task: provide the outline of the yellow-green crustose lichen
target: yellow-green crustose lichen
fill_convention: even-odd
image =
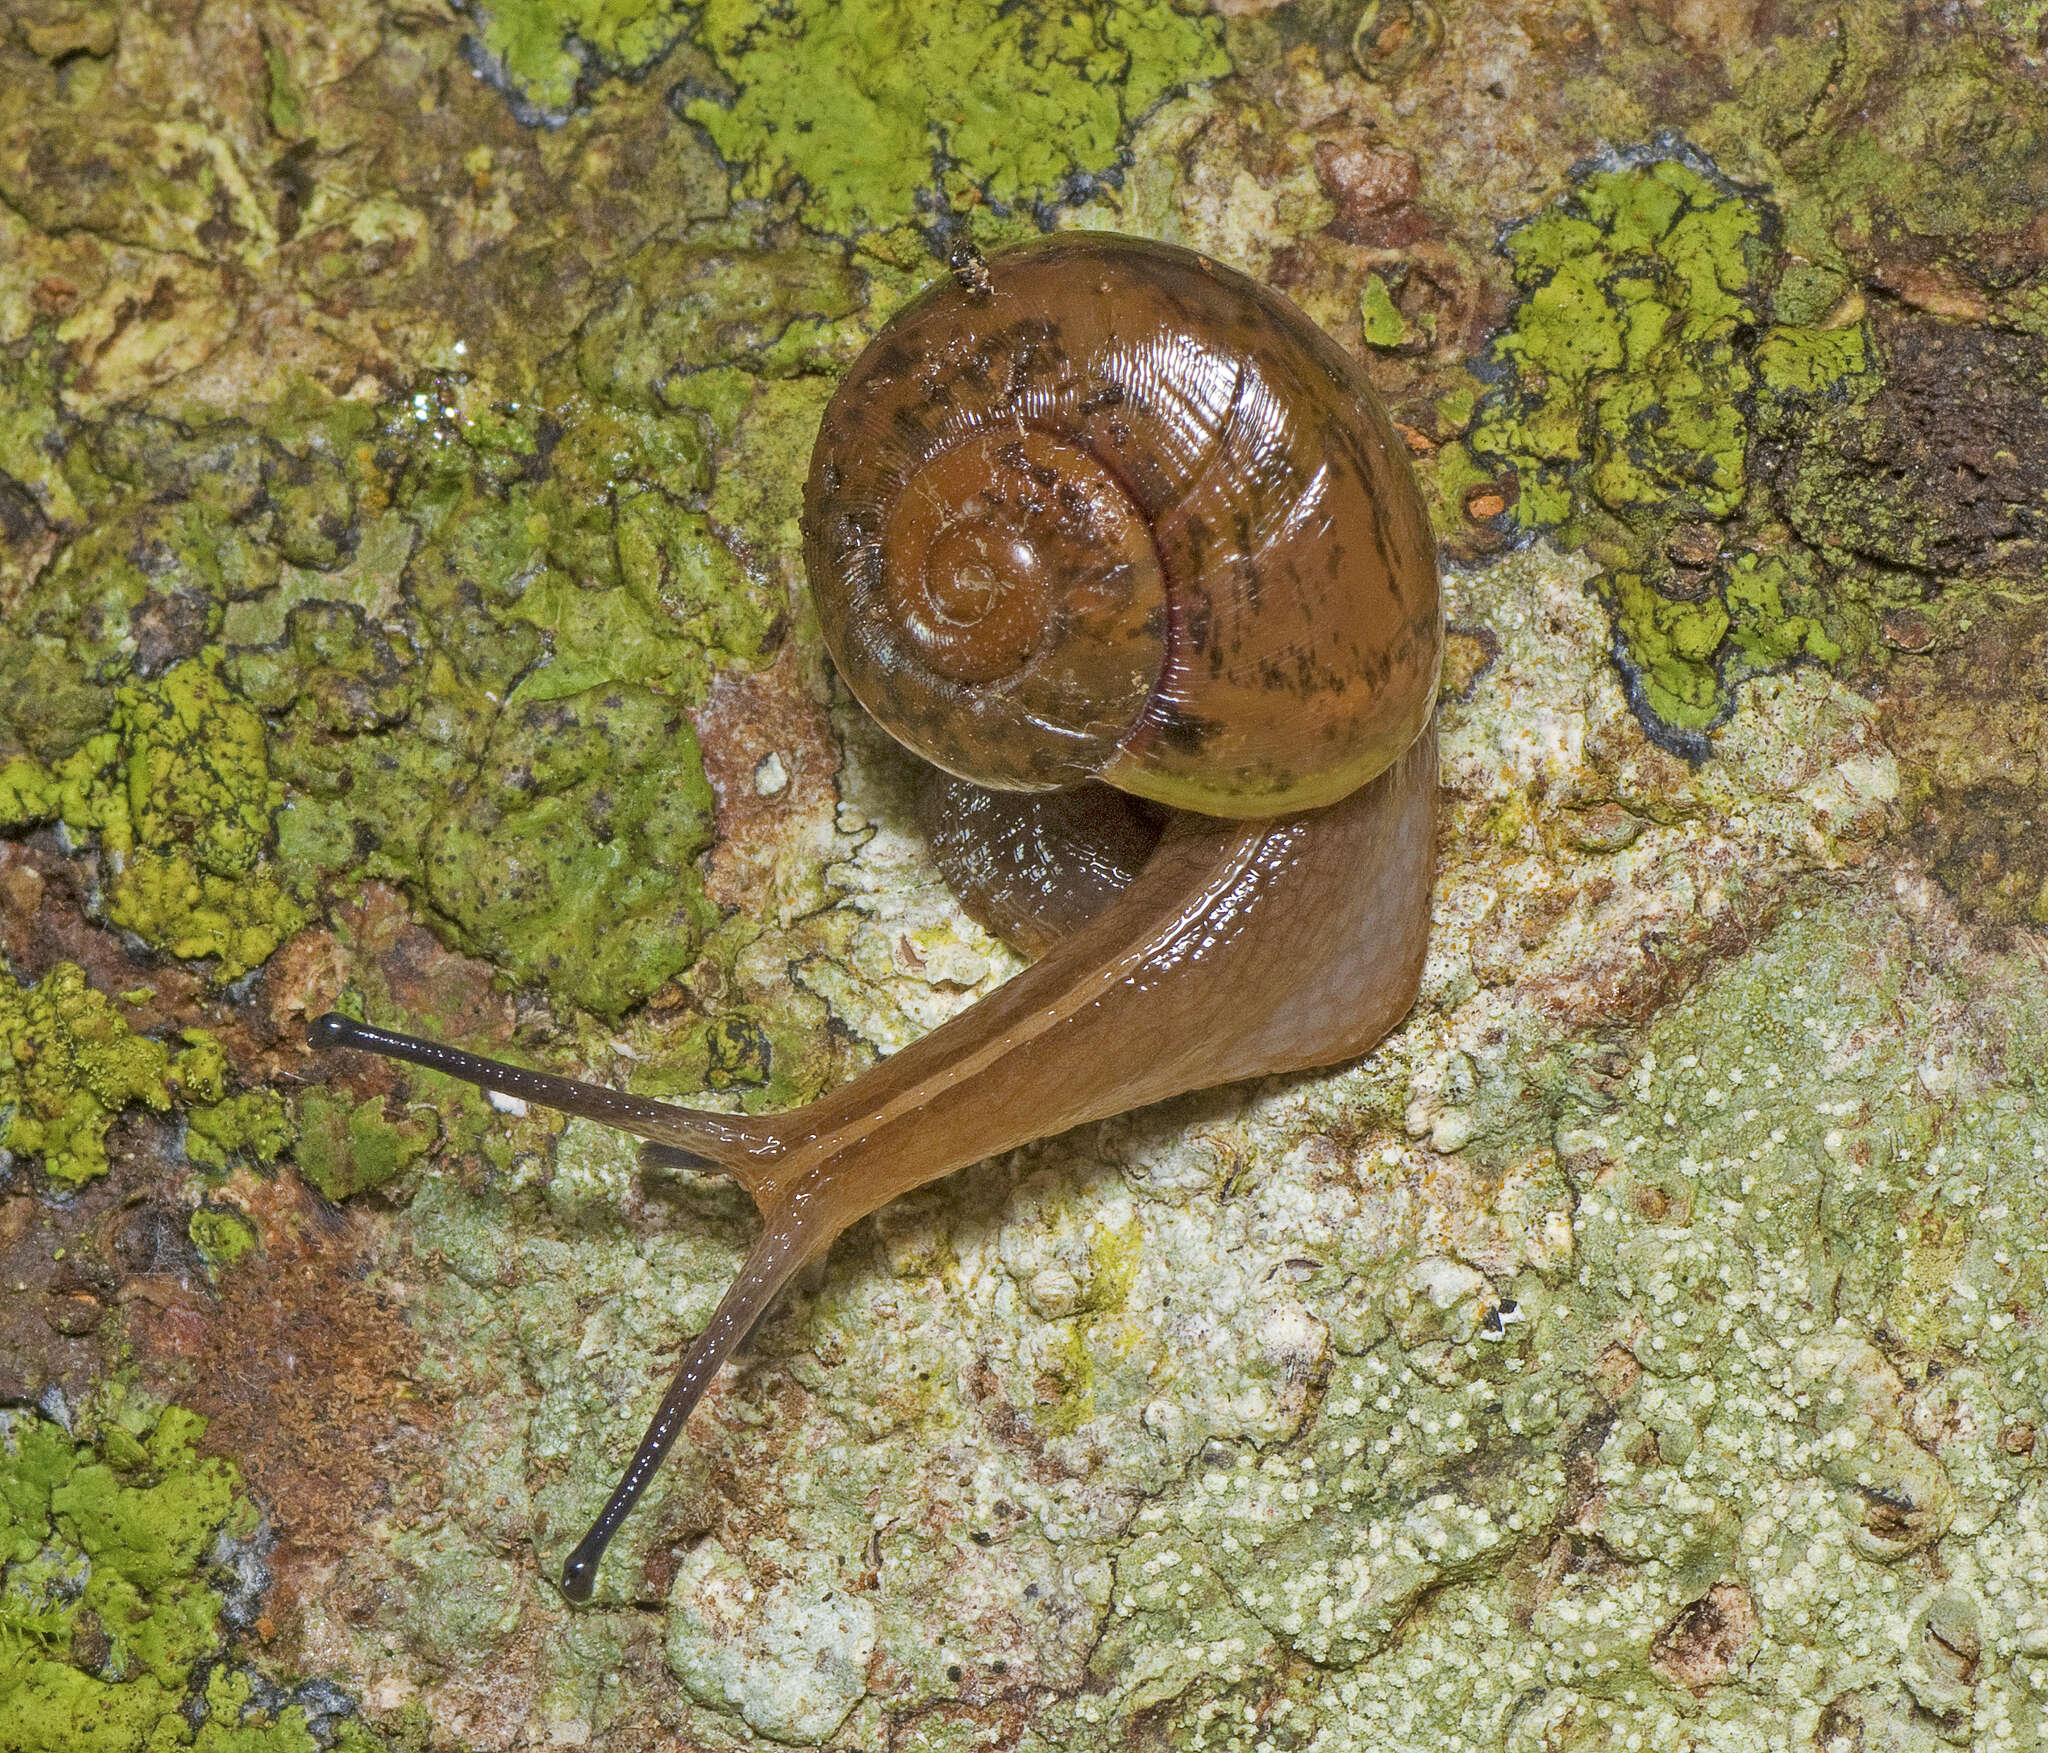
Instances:
[[[246,1099],[224,1098],[225,1060],[218,1042],[199,1029],[185,1031],[180,1051],[132,1032],[112,1001],[91,987],[76,964],[60,964],[32,989],[0,974],[0,1111],[6,1115],[0,1148],[40,1159],[51,1180],[74,1187],[107,1172],[107,1131],[123,1107],[139,1102],[161,1113],[177,1101],[191,1106],[195,1122],[226,1143],[245,1144],[252,1130],[242,1117]],[[259,1106],[268,1119],[252,1149],[274,1158],[283,1143],[278,1127],[282,1106],[274,1095]]]
[[[537,121],[562,115],[594,71],[638,71],[668,48],[682,29],[687,10],[675,0],[498,0],[481,10],[483,46],[502,69],[526,119]]]
[[[187,1118],[185,1152],[194,1167],[223,1172],[239,1160],[269,1165],[291,1145],[297,1133],[282,1097],[272,1088],[258,1088],[237,1093],[191,1109]]]
[[[1512,515],[1524,529],[1555,528],[1602,559],[1620,663],[1650,729],[1691,752],[1728,709],[1735,681],[1796,656],[1837,657],[1840,648],[1822,623],[1811,558],[1754,503],[1749,482],[1753,442],[1788,399],[1868,390],[1866,341],[1852,310],[1827,300],[1832,276],[1777,271],[1767,209],[1689,157],[1659,154],[1594,170],[1564,199],[1506,237],[1519,299],[1493,353],[1499,376],[1481,402],[1453,474],[1491,466],[1512,471],[1518,491]]]
[[[756,0],[714,0],[689,8],[664,0],[495,0],[485,10],[484,41],[528,103],[556,109],[573,97],[587,57],[612,66],[643,64],[686,28],[703,53],[676,90],[680,112],[707,132],[747,197],[798,195],[806,223],[839,234],[911,221],[929,191],[952,196],[974,188],[1001,207],[1051,202],[1115,166],[1130,128],[1170,92],[1229,72],[1220,24],[1194,7],[1161,0],[1056,5],[1036,0],[806,0],[767,6]]]
[[[312,1705],[289,1702],[256,1676],[220,1661],[251,1578],[258,1515],[228,1461],[200,1456],[195,1446],[206,1425],[196,1413],[109,1393],[92,1415],[90,1440],[80,1441],[55,1421],[32,1412],[0,1409],[0,1753],[172,1753],[315,1753],[316,1748],[365,1753],[382,1744],[353,1718],[336,1718],[327,1692]]]
[[[864,297],[859,278],[820,252],[793,251],[769,274],[744,252],[710,239],[646,252],[616,303],[592,320],[604,344],[551,357],[532,398],[493,399],[456,380],[382,407],[314,402],[259,432],[235,419],[189,427],[127,413],[70,423],[52,413],[55,378],[0,360],[0,381],[21,431],[66,437],[65,466],[20,477],[60,540],[0,625],[0,826],[18,830],[54,820],[102,853],[104,916],[169,954],[210,959],[223,982],[258,966],[340,879],[401,882],[443,936],[590,1010],[617,1015],[691,964],[710,919],[694,860],[709,842],[712,800],[686,713],[724,662],[764,657],[779,634],[780,572],[765,556],[742,565],[712,517],[729,510],[760,532],[757,556],[795,543],[777,515],[764,526],[713,484],[713,454],[749,416],[763,383],[791,385],[786,415],[752,423],[799,459],[815,417],[809,374],[845,350]],[[197,649],[146,679],[135,674],[167,627]]]
[[[187,1225],[188,1237],[215,1278],[258,1247],[257,1235],[247,1219],[225,1207],[204,1206],[192,1212]]]
[[[618,1015],[688,966],[711,919],[694,861],[710,842],[712,800],[686,706],[703,696],[717,657],[761,652],[773,625],[762,580],[746,575],[686,496],[707,480],[706,438],[694,411],[595,405],[563,374],[549,402],[511,414],[434,405],[395,414],[397,480],[379,483],[393,504],[364,535],[350,578],[314,578],[236,603],[225,620],[229,676],[248,699],[273,714],[272,757],[295,793],[279,824],[286,880],[309,898],[339,872],[375,875],[407,884],[450,940],[599,1014]],[[651,370],[683,369],[670,351]]]
[[[384,1102],[379,1097],[355,1102],[310,1091],[300,1102],[297,1165],[302,1178],[328,1199],[336,1201],[385,1186],[435,1147],[441,1135],[435,1109],[422,1105],[396,1120],[386,1117]]]
[[[263,723],[221,682],[216,651],[175,666],[158,681],[125,685],[114,696],[111,726],[48,770],[22,755],[0,768],[0,827],[17,828],[54,817],[79,836],[96,834],[106,862],[105,907],[109,921],[178,958],[214,958],[221,980],[234,979],[258,966],[305,917],[282,891],[269,859],[281,789],[269,779]]]

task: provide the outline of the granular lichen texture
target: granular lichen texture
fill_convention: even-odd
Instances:
[[[311,1753],[318,1747],[366,1753],[377,1744],[360,1722],[342,1719],[326,1697],[287,1701],[249,1672],[217,1663],[242,1596],[260,1576],[258,1511],[240,1491],[232,1464],[197,1452],[206,1421],[187,1411],[109,1391],[92,1411],[93,1440],[80,1441],[56,1422],[28,1411],[0,1411],[0,1553],[6,1558],[7,1590],[0,1598],[0,1745],[10,1753],[56,1753],[69,1749],[165,1750],[190,1747],[196,1753]]]
[[[802,0],[794,4],[715,0],[691,7],[651,0],[507,0],[482,9],[483,40],[519,101],[546,110],[572,99],[591,58],[614,68],[636,66],[683,37],[702,72],[675,89],[672,100],[738,173],[735,186],[751,196],[796,191],[807,222],[834,233],[899,221],[929,199],[972,188],[1002,206],[1046,204],[1119,166],[1129,131],[1168,95],[1228,72],[1218,21],[1172,0],[1089,0],[1085,5],[1024,0]]]
[[[1557,6],[553,0],[434,9],[357,0],[16,0],[0,45],[0,1753],[501,1753],[530,1748],[1712,1750],[2030,1749],[2048,1739],[2048,321],[2048,65],[2038,5]],[[1375,377],[1438,524],[1448,609],[1440,885],[1422,1001],[1360,1065],[1179,1100],[975,1167],[856,1226],[713,1389],[580,1611],[552,1583],[753,1234],[738,1190],[606,1132],[387,1063],[307,1051],[303,1023],[331,1007],[524,1063],[710,1107],[787,1108],[914,1039],[1016,969],[947,897],[917,829],[917,776],[833,681],[801,579],[800,495],[820,411],[860,347],[966,237],[983,245],[1075,225],[1194,245],[1285,290]]]
[[[1586,173],[1570,195],[1505,238],[1518,300],[1492,351],[1499,382],[1484,399],[1467,443],[1475,459],[1515,471],[1514,521],[1525,529],[1552,529],[1615,558],[1608,578],[1620,661],[1647,728],[1688,749],[1732,708],[1732,687],[1746,676],[1801,656],[1837,659],[1842,651],[1815,613],[1793,613],[1787,595],[1820,609],[1803,552],[1761,519],[1745,519],[1758,406],[1791,398],[1864,399],[1870,363],[1858,304],[1836,305],[1815,323],[1770,322],[1768,274],[1783,275],[1791,264],[1765,252],[1766,210],[1669,147]]]
[[[115,691],[110,726],[46,774],[21,755],[10,761],[0,819],[17,828],[54,818],[75,834],[98,836],[105,864],[104,912],[107,922],[178,958],[212,960],[222,980],[243,976],[264,961],[305,917],[283,892],[267,858],[281,792],[269,782],[262,719],[228,692],[213,666],[217,650],[175,666],[154,684],[131,684]]]

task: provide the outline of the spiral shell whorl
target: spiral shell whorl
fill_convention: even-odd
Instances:
[[[1284,299],[1188,250],[1103,234],[1064,234],[993,256],[977,290],[944,281],[901,311],[857,362],[826,411],[806,491],[806,559],[831,652],[857,697],[903,742],[950,772],[999,788],[1050,789],[1092,776],[1163,803],[1220,815],[1266,815],[1335,801],[1385,768],[1412,739],[1432,707],[1441,637],[1432,541],[1404,458],[1357,365]]]

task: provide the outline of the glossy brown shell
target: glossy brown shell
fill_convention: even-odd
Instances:
[[[1433,705],[1442,642],[1433,540],[1405,456],[1359,365],[1283,297],[1190,250],[1112,234],[1065,233],[988,257],[985,274],[939,283],[899,312],[856,362],[825,412],[805,493],[805,556],[830,651],[856,696],[898,739],[946,770],[994,787],[1049,790],[1092,777],[1171,806],[1226,816],[1261,816],[1329,804],[1385,769],[1416,737]]]

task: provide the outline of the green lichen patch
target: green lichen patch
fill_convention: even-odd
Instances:
[[[1739,505],[1744,487],[1744,437],[1736,404],[1752,383],[1749,363],[1736,352],[1737,329],[1756,320],[1755,296],[1762,225],[1756,209],[1688,164],[1668,158],[1592,174],[1565,201],[1511,233],[1505,245],[1522,298],[1495,350],[1514,377],[1483,411],[1472,440],[1476,452],[1514,462],[1523,476],[1521,515],[1525,523],[1564,523],[1581,493],[1614,514],[1673,501],[1701,516],[1726,516]]]
[[[1553,528],[1603,558],[1619,663],[1647,726],[1687,753],[1704,751],[1704,732],[1727,714],[1740,679],[1793,658],[1839,656],[1839,635],[1820,624],[1814,565],[1751,494],[1752,453],[1761,432],[1782,423],[1788,403],[1833,403],[1872,387],[1867,339],[1855,322],[1840,322],[1812,276],[1785,276],[1772,252],[1773,214],[1691,154],[1659,151],[1589,172],[1566,198],[1509,234],[1505,245],[1519,297],[1492,354],[1496,375],[1454,460],[1505,471],[1515,482],[1512,516],[1525,529]]]
[[[773,6],[750,0],[495,0],[483,10],[483,44],[529,122],[561,117],[600,72],[642,68],[686,33],[703,58],[678,90],[682,113],[702,128],[730,167],[742,196],[795,199],[807,224],[838,235],[903,224],[931,200],[1012,208],[1060,201],[1116,167],[1132,130],[1167,94],[1230,72],[1220,22],[1173,0],[1068,5],[990,0],[807,0]]]
[[[251,1675],[217,1663],[227,1637],[223,1614],[232,1577],[221,1568],[229,1542],[247,1541],[258,1520],[231,1464],[196,1452],[206,1421],[186,1409],[117,1401],[101,1409],[91,1441],[76,1441],[52,1420],[22,1411],[0,1411],[0,1753],[291,1753],[312,1753],[317,1746],[305,1706],[258,1705]],[[345,1734],[353,1749],[376,1744],[353,1722]]]
[[[282,1105],[271,1091],[226,1096],[227,1061],[218,1041],[201,1029],[184,1030],[179,1051],[132,1031],[116,1003],[92,987],[81,967],[63,962],[30,989],[0,974],[0,1108],[7,1114],[0,1147],[40,1159],[49,1178],[62,1185],[77,1186],[107,1172],[107,1132],[122,1109],[136,1102],[162,1113],[176,1104],[190,1109],[194,1125],[263,1160],[273,1160],[290,1137],[279,1133],[270,1115]]]
[[[588,319],[577,336],[574,358],[583,387],[618,407],[648,409],[706,408],[705,386],[691,382],[692,375],[713,367],[745,364],[754,375],[771,376],[828,369],[861,339],[854,319],[866,304],[860,277],[837,252],[816,243],[769,251],[716,236],[688,242],[656,239],[636,254],[611,301]]]
[[[488,378],[443,377],[394,402],[340,401],[306,383],[260,419],[181,422],[127,409],[67,414],[61,405],[62,351],[31,345],[0,357],[7,529],[30,529],[35,560],[0,623],[0,829],[57,821],[102,852],[102,916],[171,955],[209,959],[223,984],[258,966],[342,878],[397,881],[439,930],[569,1001],[627,1008],[688,962],[708,914],[692,862],[709,824],[708,796],[690,736],[669,739],[675,798],[658,804],[641,739],[628,733],[614,786],[583,737],[576,795],[543,805],[561,858],[537,883],[578,882],[632,850],[667,862],[629,897],[601,883],[589,905],[624,901],[629,920],[592,972],[594,950],[497,941],[584,918],[525,889],[493,901],[445,861],[461,836],[458,801],[496,784],[493,750],[518,741],[506,702],[535,707],[621,682],[676,709],[700,703],[722,665],[759,661],[780,637],[786,591],[781,529],[743,548],[713,507],[713,450],[749,429],[757,379],[821,373],[860,341],[867,283],[829,250],[756,254],[742,233],[708,229],[642,254],[569,354],[508,368],[525,393],[501,394]],[[266,1153],[228,1137],[277,1119],[225,1109],[193,1124],[188,1141],[202,1167]]]
[[[159,1043],[132,1033],[114,1003],[88,985],[82,968],[64,963],[31,990],[0,976],[0,1104],[11,1110],[1,1141],[9,1151],[39,1157],[51,1179],[75,1186],[107,1172],[106,1134],[117,1114],[132,1101],[161,1111],[170,1107],[170,1053]]]
[[[538,121],[563,118],[596,71],[638,71],[668,49],[684,27],[689,11],[676,0],[493,0],[478,11],[483,23],[482,41],[521,103],[522,119]]]
[[[276,1090],[264,1087],[231,1094],[220,1100],[197,1104],[188,1113],[185,1143],[187,1158],[198,1168],[222,1172],[242,1161],[264,1166],[276,1161],[292,1144],[296,1134],[284,1100]]]
[[[521,692],[526,699],[559,698],[609,680],[667,684],[692,697],[702,693],[719,658],[759,649],[766,630],[766,613],[729,551],[713,534],[705,518],[658,492],[621,495],[616,516],[618,587],[598,590],[583,589],[563,573],[551,572],[534,581],[507,615],[549,634],[550,658],[544,671],[530,677]]]
[[[43,761],[54,761],[72,753],[106,722],[109,705],[105,692],[93,684],[79,653],[60,637],[39,638],[0,626],[0,717],[11,742],[17,742]],[[14,809],[7,798],[0,795],[0,811]]]
[[[1370,346],[1385,348],[1397,347],[1409,338],[1409,324],[1397,306],[1385,280],[1378,273],[1367,275],[1360,297],[1361,326],[1363,337]]]
[[[297,1164],[301,1177],[327,1199],[335,1201],[384,1187],[436,1147],[441,1129],[433,1109],[421,1107],[391,1118],[382,1099],[355,1101],[311,1091],[299,1102]]]
[[[711,914],[691,865],[711,841],[712,799],[690,723],[674,703],[644,688],[611,685],[560,698],[516,703],[494,729],[475,782],[459,789],[428,830],[424,843],[425,885],[436,909],[456,926],[465,945],[494,951],[523,978],[545,981],[591,1011],[614,1016],[646,998],[692,961]]]
[[[779,1743],[802,1745],[829,1743],[867,1687],[867,1672],[876,1644],[873,1606],[859,1595],[837,1588],[829,1566],[817,1565],[815,1574],[777,1584],[758,1614],[747,1613],[756,1595],[745,1573],[712,1539],[695,1548],[676,1575],[665,1652],[668,1665],[690,1694],[704,1704],[735,1713],[754,1731]]]
[[[684,98],[683,113],[707,132],[746,196],[795,199],[807,224],[840,235],[914,220],[937,186],[943,198],[969,205],[977,197],[1008,207],[1056,202],[1116,166],[1132,127],[1170,92],[1229,72],[1219,21],[1165,0],[1075,6],[978,0],[803,0],[773,7],[754,0],[711,0],[694,10],[693,35],[716,75]],[[578,32],[592,5],[562,6],[551,2],[519,12],[529,35],[544,35],[543,12]],[[675,15],[657,2],[623,0],[644,38]],[[545,88],[560,91],[569,68],[558,60]]]
[[[13,414],[44,455],[46,481],[34,505],[57,504],[50,482],[65,486],[67,515],[51,512],[48,563],[28,569],[9,593],[9,611],[0,622],[0,733],[49,764],[67,757],[110,720],[114,686],[138,676],[162,681],[175,664],[202,655],[236,605],[309,568],[333,571],[355,560],[359,537],[354,478],[340,461],[361,431],[366,411],[351,406],[331,415],[328,427],[266,432],[234,419],[185,427],[134,411],[116,411],[99,420],[42,419],[34,404]],[[4,403],[6,362],[0,360],[0,403]],[[26,395],[32,376],[16,385]]]
[[[214,960],[218,979],[231,981],[261,964],[306,916],[283,892],[269,858],[281,791],[269,778],[263,722],[225,685],[215,652],[176,666],[156,682],[127,684],[115,693],[111,726],[43,776],[22,760],[10,763],[0,787],[0,826],[18,827],[56,815],[75,833],[97,833],[107,866],[104,907],[111,923],[180,958]]]
[[[448,939],[569,1001],[613,1015],[641,1001],[691,960],[708,915],[692,860],[708,841],[710,796],[683,707],[703,698],[721,665],[758,660],[776,637],[778,581],[764,566],[743,564],[703,507],[711,479],[709,418],[669,391],[716,359],[760,368],[803,311],[847,313],[858,287],[844,275],[817,296],[797,282],[779,308],[756,276],[755,323],[694,324],[684,313],[734,252],[711,247],[651,257],[631,296],[600,315],[613,340],[590,354],[592,384],[579,383],[559,361],[542,401],[491,402],[457,385],[388,410],[387,443],[358,492],[383,500],[351,563],[328,573],[287,571],[276,588],[231,607],[225,671],[245,696],[273,716],[273,759],[293,793],[280,821],[280,859],[291,891],[310,903],[340,871],[401,882]],[[510,882],[490,860],[508,855],[524,861]]]
[[[2048,114],[2037,66],[2039,49],[2017,54],[1992,30],[1928,36],[1902,26],[1908,11],[1887,1],[1811,30],[1795,27],[1775,40],[1750,77],[1733,80],[1734,95],[1698,121],[1695,136],[1726,164],[1765,167],[1777,177],[1788,245],[1818,273],[1862,270],[1910,304],[1971,325],[1992,316],[2001,327],[2040,329],[2044,267],[2036,250],[2011,247],[2039,210],[2041,150]]]
[[[230,980],[259,966],[305,916],[281,891],[268,859],[280,790],[269,779],[262,721],[231,695],[212,662],[196,660],[175,667],[160,682],[130,686],[118,692],[105,763],[88,787],[87,807],[110,864],[106,905],[111,922],[182,958],[216,958],[218,977]],[[67,826],[85,826],[68,807]]]
[[[42,116],[0,134],[0,191],[29,221],[47,229],[78,227],[139,249],[203,256],[236,253],[274,241],[275,229],[226,140],[193,117],[118,119],[82,112]]]
[[[257,1245],[256,1233],[248,1220],[232,1208],[220,1206],[203,1206],[193,1212],[188,1220],[188,1236],[212,1275],[216,1277],[248,1255]]]
[[[1800,656],[1828,662],[1842,653],[1822,624],[1811,556],[1794,550],[1766,555],[1740,553],[1721,571],[1718,587],[1680,595],[1656,587],[1640,572],[1618,569],[1603,579],[1633,701],[1662,725],[1689,728],[1711,725],[1725,715],[1730,679],[1775,669]],[[1787,602],[1799,602],[1812,612],[1793,612]]]
[[[46,328],[29,348],[0,356],[0,472],[27,494],[42,518],[56,525],[72,525],[79,519],[81,491],[91,496],[93,475],[86,458],[65,442],[65,425],[56,400],[64,357]]]
[[[1244,1747],[1232,1699],[1292,1656],[1311,1665],[1287,1693],[1301,1745],[1455,1747],[1499,1744],[1501,1723],[1533,1720],[1546,1731],[1507,1745],[1683,1747],[1705,1722],[1729,1748],[1777,1745],[1793,1698],[1806,1724],[1867,1720],[1909,1746],[1908,1723],[2007,1721],[2020,1745],[2043,1732],[2035,1662],[2019,1651],[1974,1670],[1975,1690],[1912,1638],[1871,1639],[1871,1625],[2038,1625],[2045,1503],[2033,1454],[2044,1355],[2028,1319],[2048,1285],[2039,1244],[2017,1239],[2039,1218],[2048,1133],[2036,1105],[1977,1052],[1990,1019],[1973,974],[1920,961],[1914,922],[1879,902],[1807,890],[1772,931],[1627,1044],[1559,1081],[1547,1096],[1550,1163],[1566,1177],[1567,1250],[1509,1283],[1446,1257],[1395,1260],[1348,1289],[1309,1275],[1303,1293],[1339,1344],[1314,1419],[1298,1440],[1265,1451],[1211,1441],[1186,1479],[1141,1507],[1117,1556],[1113,1606],[1093,1663],[1118,1718],[1144,1711],[1170,1746]],[[2026,1556],[1965,1569],[1952,1598],[1928,1582],[1990,1527],[2025,1527]]]

